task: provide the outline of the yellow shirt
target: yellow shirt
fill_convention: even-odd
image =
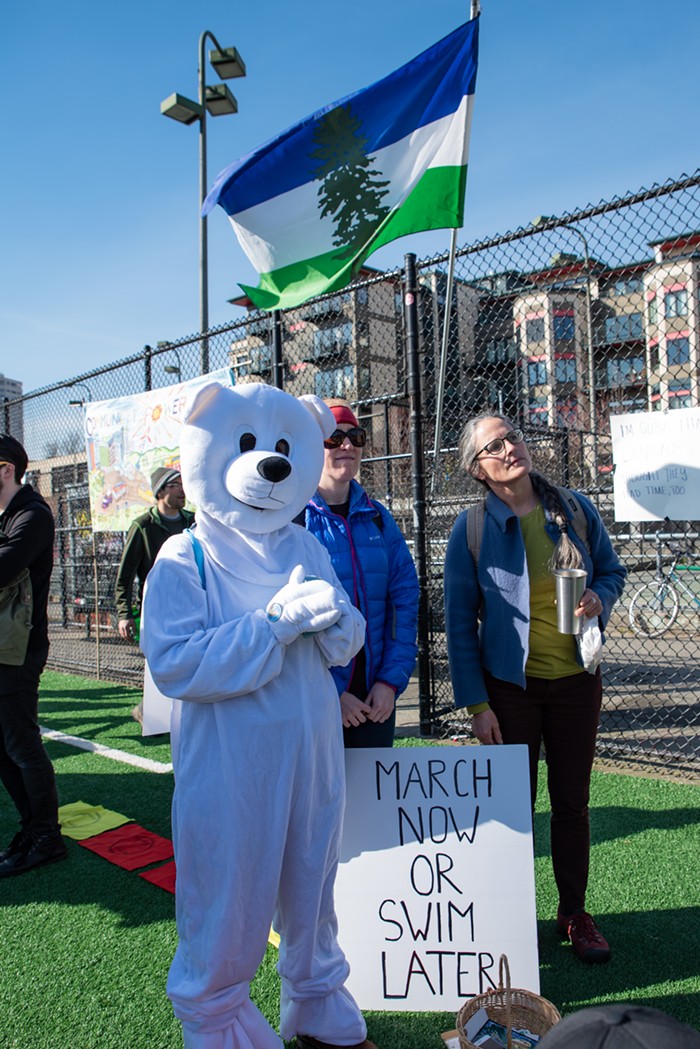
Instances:
[[[559,633],[556,624],[555,583],[547,565],[554,549],[554,544],[545,530],[545,515],[543,505],[539,504],[534,510],[519,519],[525,546],[530,588],[530,615],[529,652],[525,669],[526,675],[550,680],[579,673],[583,670],[576,660],[576,642],[573,636]]]

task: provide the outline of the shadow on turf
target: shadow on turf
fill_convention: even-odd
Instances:
[[[108,745],[119,746],[120,742],[128,741],[132,750],[135,741],[146,750],[169,743],[168,734],[146,737],[141,736],[141,728],[131,717],[131,710],[139,700],[140,693],[117,685],[96,683],[93,687],[56,689],[42,686],[40,693],[39,722],[51,729]]]
[[[0,882],[0,908],[45,903],[101,909],[119,914],[124,926],[137,926],[174,919],[174,895],[139,878],[137,871],[126,871],[84,848],[75,841],[66,837],[69,859]],[[60,804],[81,801],[118,812],[152,832],[171,840],[170,812],[173,787],[172,775],[153,775],[102,758],[103,765],[111,770],[98,773],[69,771],[69,765],[95,756],[79,754],[60,744],[48,744],[47,750],[56,769]],[[17,828],[9,802],[3,805],[0,817],[0,844],[9,842]]]
[[[565,1014],[600,1000],[629,1001],[661,1009],[694,1026],[700,1026],[700,1000],[697,995],[683,994],[653,996],[640,994],[640,989],[655,984],[669,984],[696,979],[700,976],[700,964],[695,947],[695,932],[700,926],[700,906],[677,909],[605,914],[600,916],[601,929],[611,945],[612,955],[610,962],[602,965],[585,965],[574,956],[570,944],[562,942],[552,920],[538,920],[538,933],[542,988],[541,993],[550,1000]]]
[[[698,819],[697,807],[680,808],[651,811],[625,806],[598,806],[591,809],[591,842],[593,846],[608,841],[630,838],[637,834],[648,832],[652,830],[664,830],[669,831],[695,827]],[[550,855],[550,812],[536,812],[533,823],[535,858]]]

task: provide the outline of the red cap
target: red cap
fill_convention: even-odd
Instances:
[[[330,409],[334,416],[337,423],[350,425],[355,427],[359,426],[358,420],[348,405],[331,405]]]

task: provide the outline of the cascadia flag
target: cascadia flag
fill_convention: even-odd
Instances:
[[[477,64],[479,21],[476,17],[383,80],[322,108],[220,173],[203,204],[203,216],[219,203],[227,213],[241,244],[260,277],[257,288],[240,285],[257,307],[267,309],[294,307],[314,296],[346,287],[371,252],[406,234],[433,229],[460,227],[463,223],[468,147]]]

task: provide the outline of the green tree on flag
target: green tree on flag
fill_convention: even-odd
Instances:
[[[309,156],[320,162],[312,175],[323,180],[318,192],[322,217],[332,216],[335,227],[333,245],[346,249],[337,256],[341,258],[352,256],[376,231],[378,226],[389,214],[390,209],[380,203],[387,194],[389,182],[378,178],[381,173],[371,168],[372,158],[367,155],[367,138],[362,133],[362,122],[347,105],[337,107],[322,117],[314,131],[314,141],[318,146]]]

